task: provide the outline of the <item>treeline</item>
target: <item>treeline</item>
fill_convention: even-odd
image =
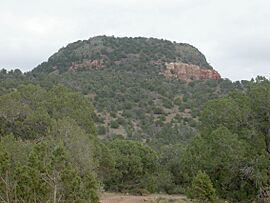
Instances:
[[[109,67],[103,70],[72,73],[56,74],[35,74],[31,72],[24,74],[17,70],[8,72],[4,70],[0,71],[0,95],[6,93],[22,84],[34,84],[39,85],[43,88],[50,89],[59,84],[81,93],[86,97],[90,99],[97,113],[96,123],[98,136],[105,138],[113,138],[120,137],[140,141],[146,140],[148,144],[156,148],[164,144],[170,144],[179,143],[184,144],[188,143],[197,132],[199,124],[199,116],[203,106],[208,100],[226,95],[230,90],[237,89],[241,90],[245,88],[245,81],[232,83],[230,80],[210,81],[195,81],[188,83],[176,80],[166,80],[163,76],[153,73],[149,75],[139,73],[129,72],[129,63],[123,67],[115,66]],[[139,66],[144,63],[138,63]]]
[[[255,81],[247,82],[244,90],[231,92],[227,96],[209,101],[202,110],[196,136],[189,143],[174,142],[164,143],[165,138],[155,139],[157,143],[132,141],[125,138],[98,139],[95,124],[99,119],[96,114],[89,98],[59,85],[43,88],[38,85],[28,84],[14,87],[2,86],[0,100],[0,194],[1,202],[40,202],[44,201],[57,202],[99,202],[99,193],[104,190],[140,194],[156,192],[162,192],[170,194],[184,193],[193,198],[214,202],[221,198],[234,202],[251,202],[255,200],[264,200],[269,189],[270,97],[270,83],[267,79],[259,77]],[[169,127],[163,129],[173,133]],[[10,79],[6,78],[5,83]]]
[[[269,189],[269,168],[270,164],[269,160],[270,128],[270,81],[264,78],[258,77],[255,82],[251,82],[245,91],[236,91],[232,92],[226,97],[210,101],[205,105],[200,118],[201,122],[200,133],[193,139],[191,143],[184,147],[182,153],[178,154],[178,166],[171,168],[171,172],[176,175],[178,184],[185,187],[185,192],[191,197],[207,200],[214,202],[217,198],[226,199],[235,202],[270,201],[266,200]],[[173,161],[172,166],[176,163]]]
[[[177,193],[186,193],[189,197],[214,202],[220,199],[224,199],[234,202],[238,202],[269,201],[267,194],[269,193],[269,169],[270,163],[269,159],[270,133],[270,81],[259,76],[255,81],[251,81],[246,87],[245,91],[234,91],[230,93],[225,97],[209,101],[205,106],[200,117],[201,124],[199,128],[199,132],[188,145],[175,144],[163,145],[156,153],[156,160],[154,154],[148,158],[157,162],[155,163],[148,161],[153,166],[151,174],[148,169],[144,169],[145,175],[134,177],[133,182],[128,178],[135,174],[139,174],[140,167],[137,167],[138,172],[128,165],[132,159],[132,166],[136,166],[137,161],[129,157],[131,147],[125,148],[125,141],[112,141],[120,143],[116,150],[121,166],[118,170],[124,170],[127,175],[122,177],[119,182],[114,179],[114,185],[116,191],[136,190],[139,192],[146,190],[152,192],[165,192],[170,194]],[[122,152],[123,160],[119,154],[124,147]],[[137,159],[145,163],[141,157]],[[130,153],[133,155],[138,153]],[[147,182],[142,183],[142,180]]]
[[[33,85],[26,85],[18,88],[0,97],[0,132],[1,136],[0,149],[0,197],[2,202],[41,202],[45,201],[58,202],[98,202],[98,183],[96,179],[96,170],[102,171],[101,167],[105,167],[98,160],[102,157],[101,153],[97,154],[97,150],[102,150],[102,145],[97,144],[93,119],[94,113],[91,104],[79,94],[72,92],[61,86],[57,86],[48,91]]]

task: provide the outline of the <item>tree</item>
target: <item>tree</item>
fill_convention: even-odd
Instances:
[[[269,136],[270,114],[270,84],[268,80],[258,77],[255,83],[248,83],[246,91],[242,92],[232,92],[227,97],[214,100],[208,102],[201,116],[202,126],[201,131],[203,137],[193,142],[193,148],[203,150],[203,144],[209,148],[205,150],[213,149],[212,144],[214,143],[210,139],[209,135],[216,133],[220,127],[225,126],[229,131],[233,133],[237,140],[234,141],[233,149],[241,149],[240,151],[232,152],[227,152],[231,158],[231,153],[236,153],[237,155],[234,160],[230,159],[223,161],[223,167],[225,163],[232,164],[230,168],[235,169],[228,173],[233,179],[231,180],[234,184],[227,182],[226,178],[218,178],[213,171],[207,170],[202,165],[196,164],[197,169],[205,169],[211,177],[216,177],[217,182],[212,181],[215,185],[219,193],[221,193],[220,188],[216,183],[222,183],[223,187],[225,190],[224,184],[229,186],[226,190],[232,192],[227,192],[223,191],[222,194],[225,197],[240,200],[250,201],[261,194],[264,189],[270,183],[267,183],[269,166],[269,157],[267,156],[270,140]],[[215,159],[216,156],[209,154],[212,160],[207,159],[207,156],[201,157],[203,153],[198,156],[202,159],[197,163],[202,163],[201,160],[207,160],[208,163],[212,163]],[[215,150],[215,154],[219,156],[222,161],[222,156],[219,152]],[[232,136],[225,136],[227,140],[233,141]],[[223,140],[217,139],[218,142],[225,143]],[[233,143],[227,143],[231,145]]]
[[[80,127],[84,129],[87,133],[89,133],[93,135],[96,134],[96,129],[94,124],[94,120],[93,120],[95,116],[93,107],[89,101],[80,94],[72,91],[62,86],[55,86],[50,90],[48,91],[47,98],[48,101],[46,105],[48,113],[54,118],[57,119],[65,117],[69,117],[75,120]]]
[[[227,128],[222,127],[213,131],[210,135],[198,136],[189,144],[183,155],[182,164],[179,170],[182,170],[183,179],[190,183],[191,181],[190,177],[194,177],[200,169],[204,171],[210,176],[219,195],[224,198],[242,200],[249,200],[255,197],[261,188],[266,182],[267,170],[269,162],[266,152],[260,149],[260,155],[252,149],[248,143],[240,140],[236,134],[232,134]],[[256,159],[256,165],[254,162]]]
[[[262,77],[258,77],[256,80],[255,84],[250,86],[250,87],[247,94],[251,98],[251,104],[255,119],[255,123],[257,130],[258,130],[264,134],[265,138],[265,143],[266,149],[270,154],[270,81]]]
[[[69,161],[74,165],[78,166],[81,171],[93,170],[97,164],[94,159],[95,148],[93,144],[93,140],[92,135],[87,134],[76,122],[76,121],[70,118],[64,118],[53,122],[52,126],[49,132],[49,141],[51,144],[55,143],[59,143],[63,142],[66,150],[66,156]]]
[[[46,135],[49,128],[51,127],[53,120],[61,119],[65,117],[69,117],[75,120],[78,125],[89,134],[96,135],[96,131],[94,123],[94,116],[95,116],[93,108],[90,102],[80,94],[71,91],[61,86],[57,86],[47,91],[39,86],[31,85],[22,85],[16,91],[0,96],[0,113],[1,127],[0,134],[6,134],[13,133],[15,137],[19,137],[25,139],[37,139]]]
[[[202,122],[201,127],[201,132],[204,134],[209,134],[214,130],[218,128],[223,126],[231,130],[232,132],[237,133],[241,132],[243,126],[248,127],[249,119],[251,115],[251,111],[249,103],[249,98],[239,92],[235,92],[227,97],[211,100],[206,104],[203,110],[200,118]]]
[[[12,198],[12,192],[13,188],[10,177],[11,173],[10,166],[11,168],[11,162],[10,157],[1,142],[0,145],[0,197],[1,201],[6,202],[10,202]]]
[[[82,169],[67,158],[67,150],[62,141],[51,143],[45,139],[36,143],[31,145],[30,152],[28,144],[21,140],[17,140],[11,136],[7,136],[0,139],[0,197],[2,202],[42,202],[47,201],[56,203],[57,202],[65,201],[70,202],[99,202],[98,191],[99,185],[95,178],[95,175],[93,170]],[[17,152],[24,152],[22,157],[15,157]],[[13,147],[17,145],[23,147],[18,150]],[[20,159],[24,156],[24,160]]]
[[[209,177],[205,172],[199,171],[192,181],[191,187],[189,190],[189,197],[193,199],[195,198],[196,199],[209,202],[216,202],[217,198],[217,196],[215,190],[211,181]]]
[[[98,184],[95,180],[92,171],[86,171],[82,173],[79,168],[67,159],[66,152],[63,144],[54,144],[52,145],[46,142],[42,142],[35,145],[31,153],[30,154],[26,165],[17,164],[16,169],[15,177],[16,187],[16,194],[19,201],[36,202],[41,202],[45,200],[48,200],[55,203],[63,201],[72,202],[79,202],[83,201],[88,202],[98,202],[98,197],[97,192],[98,188]]]
[[[141,189],[149,189],[150,191],[155,187],[155,183],[153,183],[150,176],[156,173],[157,167],[157,155],[155,151],[148,147],[138,142],[133,141],[121,140],[114,140],[108,143],[108,147],[110,148],[112,153],[115,160],[115,171],[112,175],[110,180],[106,182],[106,186],[111,189],[115,190],[120,191],[128,190],[129,191]],[[152,184],[153,185],[149,185],[150,182],[142,182],[146,179],[151,180]]]

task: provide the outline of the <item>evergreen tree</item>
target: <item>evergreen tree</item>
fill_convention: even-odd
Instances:
[[[189,193],[190,198],[196,199],[208,202],[216,202],[217,198],[215,190],[211,181],[209,177],[205,172],[199,171],[195,177],[193,178]]]

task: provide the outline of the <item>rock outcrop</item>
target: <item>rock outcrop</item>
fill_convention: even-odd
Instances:
[[[199,66],[190,64],[182,63],[168,63],[167,65],[166,63],[166,68],[162,73],[165,77],[169,79],[174,78],[187,81],[196,80],[217,80],[221,79],[221,78],[220,74],[216,71],[211,69],[206,69],[202,68]]]
[[[96,70],[104,68],[103,62],[100,60],[86,60],[81,63],[74,63],[69,67],[69,71],[76,72],[76,71],[87,70],[94,70],[92,69]]]

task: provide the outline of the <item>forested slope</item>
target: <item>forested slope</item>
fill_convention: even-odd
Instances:
[[[161,73],[166,69],[166,63],[172,62],[196,65],[204,69],[212,69],[202,53],[191,45],[150,38],[120,38],[100,36],[72,43],[61,49],[27,75],[32,81],[45,87],[49,87],[56,83],[60,83],[81,93],[90,98],[96,110],[97,116],[97,132],[100,137],[121,137],[148,142],[152,145],[166,144],[178,142],[185,143],[194,135],[199,124],[199,114],[202,106],[210,99],[225,95],[231,90],[237,88],[243,88],[244,84],[232,82],[226,79],[216,80],[196,80],[187,82],[182,80],[165,78]]]
[[[269,190],[269,169],[270,81],[260,76],[256,80],[232,82],[228,79],[210,80],[182,80],[178,78],[167,78],[162,73],[168,63],[186,64],[184,66],[212,70],[205,58],[197,49],[189,45],[150,38],[119,38],[100,36],[88,40],[75,42],[61,49],[51,57],[32,71],[24,74],[18,69],[10,71],[0,70],[0,177],[0,196],[3,201],[36,202],[49,201],[98,202],[100,191],[129,192],[139,194],[162,192],[171,194],[184,193],[193,198],[213,202],[224,199],[234,202],[251,202],[255,200],[266,201]]]

